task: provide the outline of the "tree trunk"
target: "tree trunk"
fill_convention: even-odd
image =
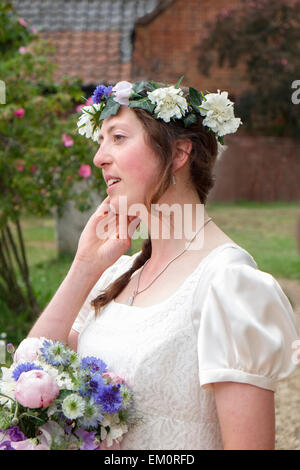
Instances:
[[[0,294],[9,307],[16,315],[22,310],[28,310],[31,319],[35,319],[40,310],[34,293],[31,285],[28,264],[22,231],[19,219],[15,218],[16,219],[12,222],[15,226],[15,235],[12,231],[8,221],[0,228]],[[22,283],[24,287],[21,287]]]

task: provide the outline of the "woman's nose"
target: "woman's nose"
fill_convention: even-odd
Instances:
[[[107,154],[109,153],[105,152],[103,146],[101,145],[98,150],[94,157],[93,162],[96,167],[102,168],[104,167],[106,163],[110,163],[111,161],[111,157]]]

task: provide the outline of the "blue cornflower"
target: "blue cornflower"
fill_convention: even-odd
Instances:
[[[120,390],[120,384],[116,385],[109,384],[104,387],[100,389],[97,397],[96,402],[101,404],[103,412],[107,413],[112,414],[118,411],[122,407],[123,399]]]
[[[102,360],[92,356],[84,357],[81,361],[81,369],[87,370],[85,369],[87,369],[93,373],[97,373],[97,372],[101,374],[107,370],[107,366]]]
[[[107,87],[103,85],[98,85],[100,86],[97,86],[92,97],[92,100],[94,104],[98,104],[101,103],[103,96],[104,96],[108,97],[112,89],[112,85]]]
[[[96,375],[91,377],[88,383],[88,389],[91,396],[98,396],[101,391],[105,386],[105,385],[104,381],[100,375]]]
[[[40,349],[42,357],[50,364],[54,366],[67,365],[69,361],[70,356],[68,351],[63,343],[55,340],[56,341],[45,340],[41,349]]]
[[[27,362],[19,365],[15,368],[12,374],[12,376],[16,382],[18,380],[20,376],[23,372],[27,372],[33,370],[41,370],[43,369],[39,366],[34,364],[34,363]]]

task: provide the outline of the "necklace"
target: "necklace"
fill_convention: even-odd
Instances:
[[[127,305],[132,306],[133,303],[136,296],[150,287],[153,283],[166,269],[171,263],[185,252],[187,251],[190,245],[197,235],[212,218],[209,218],[198,231],[188,243],[188,246],[180,253],[168,262],[167,264],[151,282],[150,284],[143,289],[139,291],[138,290],[141,275],[146,265],[150,259],[150,257],[143,266],[140,272],[138,277],[138,281],[136,289],[134,291],[133,295],[128,298],[125,303]]]

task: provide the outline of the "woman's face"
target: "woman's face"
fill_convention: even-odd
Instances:
[[[103,176],[106,182],[109,176],[122,179],[112,186],[107,188],[107,193],[110,199],[110,203],[118,213],[119,196],[126,196],[127,209],[133,204],[138,203],[143,204],[146,196],[153,191],[154,186],[157,184],[159,176],[159,163],[158,158],[154,152],[146,142],[146,133],[142,124],[131,109],[126,106],[121,106],[117,116],[111,116],[103,121],[99,140],[100,146],[94,158],[94,162],[95,166],[102,168]]]

